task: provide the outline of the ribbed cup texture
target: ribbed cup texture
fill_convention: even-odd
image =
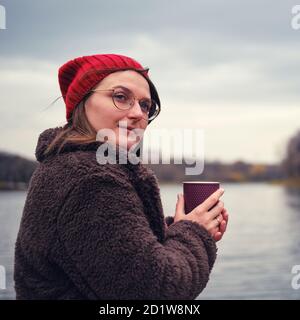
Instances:
[[[185,204],[185,213],[187,214],[191,212],[194,208],[203,202],[213,193],[220,187],[220,183],[218,182],[183,182],[183,189]]]

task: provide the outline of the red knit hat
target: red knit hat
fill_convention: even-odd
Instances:
[[[140,74],[143,75],[148,82],[150,87],[151,95],[152,99],[154,99],[160,107],[160,101],[155,87],[149,78],[148,73],[149,68],[143,68],[141,64],[132,58],[123,55],[113,54],[97,54],[99,55],[84,56],[76,58],[67,62],[59,68],[58,77],[61,92],[66,105],[66,117],[68,121],[71,118],[72,112],[79,103],[90,90],[103,79],[112,72],[131,69],[140,70]]]

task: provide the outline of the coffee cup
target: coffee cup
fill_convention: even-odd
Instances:
[[[200,204],[204,202],[209,196],[220,188],[220,183],[215,181],[184,181],[183,184],[183,190],[185,206],[185,213],[187,214],[191,212],[192,210]]]

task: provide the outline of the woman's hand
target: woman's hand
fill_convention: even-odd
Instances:
[[[219,231],[218,229],[214,235],[215,242],[216,241],[218,241],[222,239],[223,235],[225,232],[228,224],[228,220],[229,216],[227,210],[224,208],[222,212],[222,215],[223,219],[220,224],[219,227]]]
[[[224,191],[223,189],[219,189],[214,193],[202,203],[194,209],[189,213],[185,215],[184,206],[184,198],[183,194],[178,195],[178,198],[176,206],[176,210],[174,218],[174,223],[183,220],[190,220],[195,222],[203,226],[211,235],[217,242],[222,238],[224,233],[225,233],[228,221],[228,212],[224,207],[224,203],[218,199],[223,195]]]

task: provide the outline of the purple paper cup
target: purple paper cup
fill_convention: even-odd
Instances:
[[[183,190],[185,206],[185,212],[186,214],[190,213],[193,209],[203,202],[213,193],[218,189],[220,188],[220,183],[218,182],[193,181],[192,181],[184,181],[183,184]]]

